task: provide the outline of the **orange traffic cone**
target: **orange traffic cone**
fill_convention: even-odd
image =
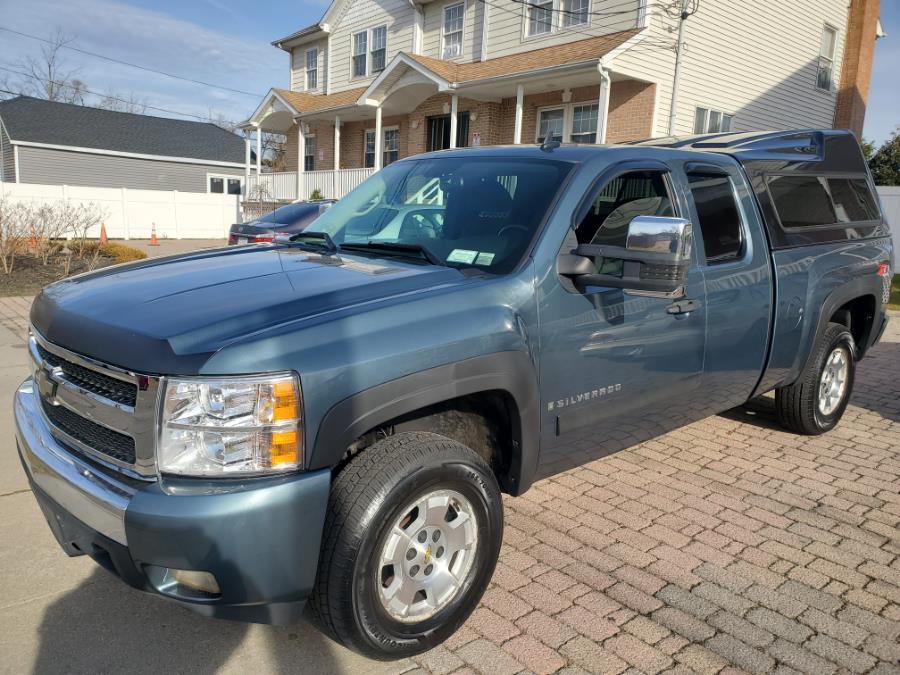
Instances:
[[[148,245],[153,246],[158,246],[157,234],[156,233],[155,222],[152,226],[150,244]]]
[[[107,234],[105,227],[105,223],[101,223],[100,240],[101,244],[106,244],[108,243],[108,239]]]

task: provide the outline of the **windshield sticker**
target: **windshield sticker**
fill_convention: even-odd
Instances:
[[[451,262],[471,264],[474,262],[479,253],[478,251],[459,249],[454,249],[447,257],[447,262]]]
[[[480,252],[475,260],[475,264],[478,265],[489,266],[492,262],[496,254],[489,252]]]

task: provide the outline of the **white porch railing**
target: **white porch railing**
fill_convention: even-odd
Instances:
[[[298,199],[308,199],[317,189],[322,198],[330,198],[339,199],[374,173],[374,169],[367,168],[363,169],[351,169],[302,172],[300,178],[298,195],[298,172],[276,172],[250,175],[246,199],[253,201],[292,201]]]

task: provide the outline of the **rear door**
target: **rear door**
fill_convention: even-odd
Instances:
[[[744,403],[754,390],[763,370],[767,351],[773,305],[773,286],[769,248],[752,194],[740,168],[731,158],[723,157],[696,162],[683,162],[673,176],[679,183],[690,209],[688,217],[694,225],[695,249],[699,257],[706,288],[706,352],[701,386],[697,393],[698,401],[702,400],[710,413],[719,412]]]

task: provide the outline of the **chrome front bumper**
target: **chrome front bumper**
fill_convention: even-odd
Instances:
[[[128,485],[113,479],[71,453],[55,440],[40,410],[40,403],[33,379],[29,378],[17,390],[14,401],[14,410],[18,451],[31,481],[70,514],[94,530],[116,542],[127,546],[125,527],[125,511],[135,491]]]

